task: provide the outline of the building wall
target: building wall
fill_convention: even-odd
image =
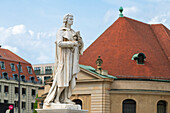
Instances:
[[[170,95],[163,94],[161,95],[155,93],[154,95],[152,94],[136,94],[135,92],[131,92],[131,94],[128,93],[130,92],[125,92],[123,93],[115,93],[111,94],[111,113],[122,113],[122,106],[123,108],[122,104],[124,100],[128,99],[132,99],[136,101],[136,113],[157,113],[157,105],[158,101],[163,100],[167,102],[168,103],[167,106],[167,113],[169,113],[170,111]]]
[[[34,71],[36,67],[40,67],[40,74],[36,74],[37,77],[40,78],[41,78],[43,84],[45,80],[45,77],[52,77],[53,73],[54,65],[54,63],[50,63],[48,64],[34,64],[33,67]],[[52,67],[52,72],[47,74],[45,70],[46,66],[47,68],[48,66]]]
[[[118,80],[102,78],[98,77],[98,79],[96,75],[93,76],[92,74],[84,72],[85,71],[81,71],[78,73],[77,84],[73,92],[73,94],[71,98],[72,100],[76,99],[80,99],[82,101],[82,105],[83,109],[88,110],[88,113],[122,113],[122,102],[127,99],[132,99],[136,101],[136,113],[157,113],[157,103],[159,100],[163,100],[167,102],[168,104],[167,109],[167,113],[170,112],[170,82],[153,81],[135,80]],[[39,91],[39,96],[49,91],[50,87],[49,85],[46,85],[44,90]]]
[[[40,85],[39,84],[27,83],[21,82],[21,86],[20,93],[21,94],[20,98],[21,102],[20,105],[21,109],[21,113],[32,113],[31,107],[31,103],[35,103],[36,94],[38,93],[38,87],[40,87]],[[14,101],[18,101],[18,94],[15,94],[15,87],[18,87],[18,81],[12,80],[0,79],[1,90],[0,95],[0,102],[3,103],[4,103],[4,100],[8,100],[8,103],[13,104],[14,104]],[[8,86],[8,93],[4,93],[4,87],[5,85]],[[26,88],[26,95],[22,95],[22,88]],[[26,102],[26,109],[22,109],[22,102]],[[32,90],[33,88],[36,92],[35,96],[32,96]],[[14,105],[14,113],[18,113],[18,107],[17,109]]]

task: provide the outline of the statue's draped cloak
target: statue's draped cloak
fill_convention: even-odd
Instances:
[[[44,102],[47,103],[53,102],[56,97],[57,93],[57,88],[60,87],[68,87],[69,89],[67,98],[71,98],[70,97],[74,88],[76,84],[76,79],[75,81],[78,72],[80,71],[79,62],[79,54],[83,54],[82,53],[83,46],[79,47],[77,44],[77,46],[73,46],[75,45],[75,41],[73,38],[74,34],[75,36],[75,31],[71,29],[63,27],[57,32],[56,39],[56,53],[54,69],[53,76],[53,83],[46,98]],[[64,89],[63,93],[60,98],[61,99],[60,101],[62,101],[62,99],[64,99]],[[65,37],[69,41],[63,41]],[[83,43],[81,39],[82,45]]]

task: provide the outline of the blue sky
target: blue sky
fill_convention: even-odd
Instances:
[[[81,35],[83,38],[85,45],[85,49],[106,30],[119,16],[119,7],[123,6],[124,9],[123,14],[128,17],[147,23],[154,24],[160,23],[164,24],[168,28],[170,28],[170,0],[0,0],[0,45],[2,45],[2,48],[6,48],[12,51],[20,56],[29,62],[33,64],[48,63],[53,63],[55,55],[55,46],[54,42],[56,38],[55,36],[57,29],[61,28],[63,16],[68,13],[73,14],[74,18],[74,23],[72,27],[75,31],[80,31]]]

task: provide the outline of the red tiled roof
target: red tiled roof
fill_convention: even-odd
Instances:
[[[91,66],[96,68],[96,61],[99,55],[100,55],[102,60],[103,60],[102,69],[107,70],[108,70],[109,74],[114,76],[128,78],[157,78],[170,79],[170,63],[168,59],[170,55],[170,43],[169,37],[170,39],[170,33],[168,29],[164,26],[160,24],[161,25],[151,25],[135,20],[131,19],[127,17],[120,17],[98,38],[87,48],[82,56],[80,56],[80,64],[87,65]],[[137,53],[144,53],[146,56],[146,60],[144,65],[140,65],[135,62],[137,61],[131,60],[132,56]]]
[[[3,61],[5,64],[5,69],[1,69],[1,65],[0,68],[0,74],[2,77],[2,72],[6,72],[8,73],[8,77],[13,77],[13,74],[17,74],[18,76],[18,72],[17,63],[18,65],[20,61],[22,68],[22,73],[21,71],[20,75],[25,75],[26,80],[30,80],[30,77],[35,77],[35,80],[38,81],[38,80],[32,68],[32,73],[33,74],[29,74],[27,68],[27,66],[31,66],[32,67],[32,65],[28,62],[12,52],[6,49],[0,48],[0,61]],[[15,67],[15,70],[17,71],[12,71],[10,65],[12,63],[14,63]]]

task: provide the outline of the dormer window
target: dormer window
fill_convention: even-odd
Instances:
[[[22,66],[20,64],[20,72],[24,72],[22,70]],[[17,67],[19,71],[19,64],[17,64]]]
[[[34,77],[30,77],[30,80],[33,84],[35,82],[35,78]]]
[[[1,69],[5,69],[5,63],[2,61],[0,61],[0,63]]]
[[[146,58],[145,54],[143,53],[136,53],[138,54],[134,54],[132,58],[132,60],[136,60],[137,64],[144,64],[144,62]]]
[[[11,66],[11,70],[14,71],[15,71],[15,66],[12,62],[10,65]]]
[[[4,78],[8,80],[8,73],[6,72],[4,72],[2,73],[3,77]]]
[[[32,74],[32,70],[31,66],[27,66],[28,73],[31,74]]]
[[[13,74],[13,78],[14,80],[18,80],[18,75],[17,74]]]
[[[23,75],[21,75],[21,81],[25,82],[26,80],[25,81],[25,76]]]

